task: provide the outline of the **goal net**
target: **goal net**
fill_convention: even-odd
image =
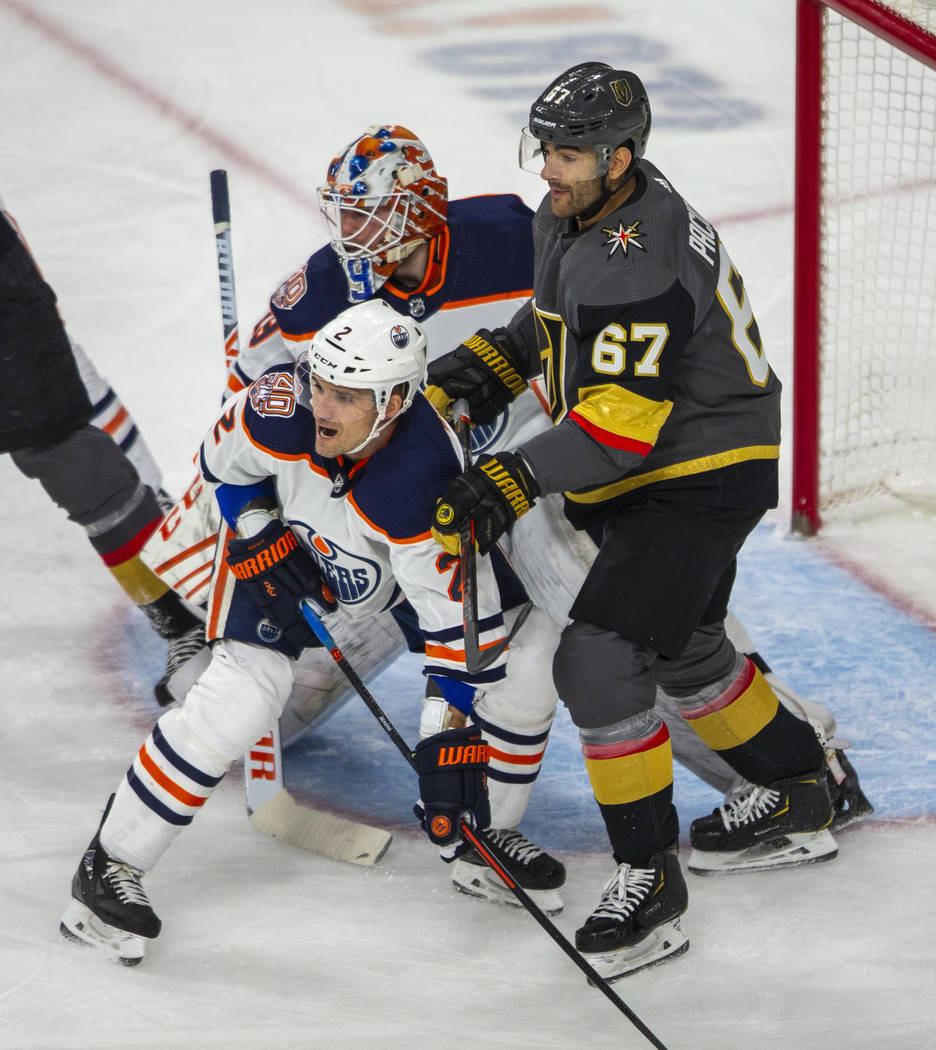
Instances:
[[[852,515],[873,496],[894,493],[926,500],[936,496],[936,0],[798,0],[797,45],[796,211],[795,215],[793,528],[814,533],[825,516]]]

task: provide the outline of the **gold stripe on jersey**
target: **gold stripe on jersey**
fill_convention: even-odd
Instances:
[[[646,398],[614,383],[579,388],[579,402],[569,414],[586,423],[586,429],[602,443],[618,448],[631,448],[644,445],[643,455],[652,448],[673,407],[671,400],[657,401]]]
[[[581,504],[597,504],[644,486],[658,482],[705,472],[752,460],[774,460],[779,458],[779,445],[756,445],[731,450],[674,464],[641,474],[630,475],[620,481],[583,492],[565,492],[566,496],[570,501]]]
[[[554,424],[558,424],[565,416],[567,411],[564,387],[566,328],[560,315],[544,311],[538,308],[534,298],[531,302],[532,313],[536,323],[537,337],[540,350],[541,368],[545,383],[549,402],[549,412]]]

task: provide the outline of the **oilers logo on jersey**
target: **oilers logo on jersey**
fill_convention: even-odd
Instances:
[[[382,572],[378,562],[343,548],[302,522],[291,521],[292,529],[305,537],[307,549],[311,549],[326,584],[342,605],[354,605],[365,601],[381,586]]]
[[[511,407],[509,404],[494,423],[473,425],[471,431],[471,442],[472,452],[474,456],[487,451],[495,445],[507,429],[510,422]]]

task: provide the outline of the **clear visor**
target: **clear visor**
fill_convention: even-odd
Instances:
[[[560,160],[564,154],[571,163],[562,165],[561,171],[557,173],[563,181],[587,181],[607,173],[613,149],[610,145],[601,145],[584,147],[545,142],[535,137],[527,126],[521,130],[519,149],[519,164],[521,169],[538,175],[542,174],[549,158],[554,157]],[[595,159],[595,166],[575,164],[576,156],[593,155]]]
[[[343,196],[326,184],[318,189],[320,211],[325,222],[333,249],[341,259],[378,258],[389,250],[401,243],[406,228],[409,211],[408,194],[392,193],[359,197]]]

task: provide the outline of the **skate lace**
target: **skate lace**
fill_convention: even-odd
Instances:
[[[180,667],[195,655],[206,645],[204,625],[199,624],[170,641],[167,656],[166,670],[163,681],[170,678],[175,672]]]
[[[126,864],[115,861],[109,860],[103,878],[106,883],[122,903],[149,907],[150,903],[141,883],[143,872]]]
[[[768,814],[775,806],[780,797],[780,792],[766,787],[754,786],[736,797],[727,799],[719,809],[722,821],[727,831],[755,821]]]
[[[605,917],[620,920],[628,918],[646,898],[653,884],[655,873],[654,869],[642,869],[634,868],[622,863],[603,889],[600,901],[590,918]]]
[[[511,829],[490,830],[489,835],[493,842],[510,858],[518,860],[524,864],[542,855],[542,851],[538,847],[523,836],[519,831]]]

